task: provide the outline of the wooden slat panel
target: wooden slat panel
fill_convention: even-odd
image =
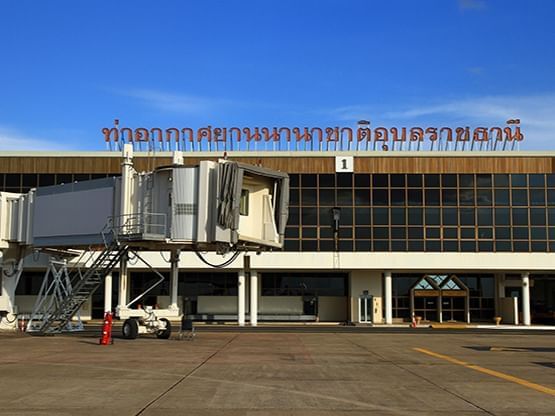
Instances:
[[[555,157],[518,157],[514,156],[492,157],[441,157],[355,157],[355,172],[364,173],[551,173],[555,172]],[[121,160],[117,157],[0,157],[0,173],[103,173],[116,174],[120,172]],[[252,164],[261,164],[262,166],[286,172],[329,173],[335,172],[335,157],[252,157],[240,157],[232,159],[242,162]],[[171,164],[171,157],[158,157],[154,159],[139,156],[135,158],[136,170],[147,171],[155,167]],[[186,165],[196,164],[200,161],[201,157],[190,157],[186,156],[185,161]],[[208,159],[217,160],[219,155]]]

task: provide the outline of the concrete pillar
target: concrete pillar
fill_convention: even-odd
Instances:
[[[169,309],[178,310],[178,286],[179,266],[180,250],[172,250],[171,255],[171,262],[170,285],[170,302]]]
[[[258,310],[258,277],[256,271],[251,271],[250,276],[250,320],[251,326],[257,326]]]
[[[112,275],[111,273],[107,275],[106,275],[105,279],[104,292],[104,312],[111,312],[112,310]]]
[[[522,302],[523,324],[528,326],[531,325],[530,299],[530,289],[529,274],[530,273],[526,272],[521,274],[522,284]]]
[[[245,326],[245,273],[243,269],[238,272],[238,294],[237,298],[238,302],[238,326]]]
[[[384,274],[385,278],[385,324],[392,324],[392,314],[393,316],[392,307],[392,275],[390,271],[386,271]]]
[[[129,287],[127,263],[127,255],[124,255],[120,261],[119,278],[118,304],[117,309],[120,310],[126,307],[128,301],[129,295]],[[119,317],[119,312],[117,314]]]

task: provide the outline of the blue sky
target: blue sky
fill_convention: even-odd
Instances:
[[[368,1],[361,0],[189,1],[0,1],[0,150],[104,150],[102,130],[118,117],[124,125],[135,127],[266,126],[353,126],[361,117],[389,127],[421,125],[503,125],[508,118],[520,118],[526,138],[521,150],[555,150],[555,1],[474,0]]]

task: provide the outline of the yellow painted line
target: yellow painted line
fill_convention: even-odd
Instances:
[[[508,381],[512,382],[537,391],[553,396],[555,396],[555,389],[554,389],[538,384],[513,376],[493,370],[476,365],[465,362],[449,356],[437,353],[421,348],[413,348],[414,350],[430,356],[444,360],[486,374]]]

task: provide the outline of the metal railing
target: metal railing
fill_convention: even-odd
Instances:
[[[136,213],[132,214],[128,214],[112,217],[110,219],[114,233],[117,237],[125,237],[145,235],[151,235],[165,237],[167,230],[167,221],[166,214],[160,213]]]

